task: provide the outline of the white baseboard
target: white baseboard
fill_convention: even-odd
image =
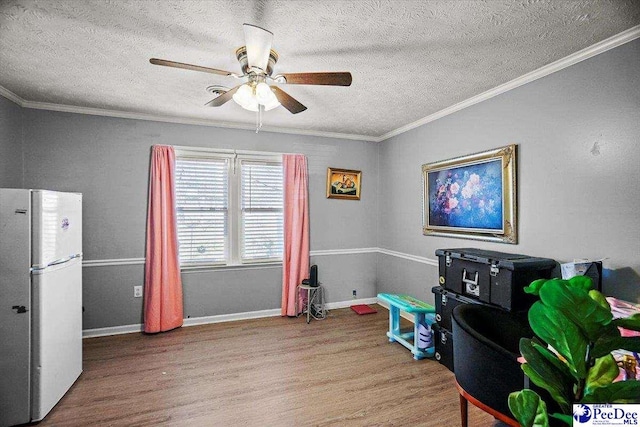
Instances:
[[[124,334],[133,333],[139,333],[143,331],[143,324],[132,324],[130,325],[126,325],[110,327],[99,328],[91,329],[87,329],[82,331],[83,338],[89,338],[107,336]]]
[[[357,299],[350,300],[331,303],[326,303],[325,305],[328,310],[334,309],[345,308],[352,306],[350,305],[363,304],[375,304],[379,302],[378,301],[377,297]]]
[[[281,309],[274,309],[219,315],[189,318],[184,319],[183,327],[234,321],[281,316]],[[143,324],[126,325],[83,330],[83,338],[90,338],[133,333],[139,333],[143,331]],[[373,304],[378,303],[377,297],[367,298],[336,302],[326,304],[327,310],[345,308],[355,304]]]
[[[228,314],[200,317],[188,318],[184,319],[183,326],[192,326],[217,323],[260,318],[275,317],[281,315],[281,310],[279,309],[274,309]]]

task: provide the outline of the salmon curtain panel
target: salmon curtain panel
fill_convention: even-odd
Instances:
[[[301,307],[297,302],[297,286],[305,279],[309,277],[309,218],[308,195],[308,177],[307,160],[304,155],[290,154],[284,154],[283,159],[284,199],[284,240],[283,263],[283,282],[281,316],[296,316]]]
[[[144,305],[144,331],[148,333],[155,333],[169,330],[182,326],[183,322],[183,304],[182,287],[179,263],[175,203],[175,153],[172,146],[152,146],[148,202],[148,210],[146,244]]]

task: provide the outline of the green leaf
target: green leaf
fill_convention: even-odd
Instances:
[[[518,392],[514,392],[509,395],[508,404],[511,411],[522,427],[548,427],[549,425],[546,406],[545,402],[540,398],[538,394],[529,389],[525,389]]]
[[[549,414],[549,417],[557,419],[562,421],[570,426],[574,425],[573,424],[573,420],[572,415],[563,414],[557,413],[551,413],[553,414]]]
[[[560,360],[556,354],[551,351],[544,345],[538,342],[538,341],[534,336],[534,339],[531,339],[531,343],[537,351],[556,367],[558,371],[562,373],[565,378],[567,382],[573,382],[572,374],[570,369],[564,361]]]
[[[640,403],[640,381],[620,381],[593,389],[589,394],[585,394],[581,402],[584,403]]]
[[[604,332],[600,338],[596,340],[592,349],[591,354],[592,358],[597,358],[605,356],[613,351],[618,349],[620,344],[618,340],[622,337],[619,330],[612,321],[604,330]]]
[[[619,374],[619,368],[614,358],[611,354],[606,355],[606,356],[596,359],[594,366],[590,368],[588,374],[586,382],[585,394],[591,393],[595,388],[602,387],[613,382]]]
[[[611,308],[605,296],[600,292],[596,290],[590,290],[588,293],[591,298],[595,301],[602,307],[608,311],[610,312]]]
[[[584,282],[579,281],[578,285],[572,286],[560,282],[550,283],[540,289],[540,297],[542,302],[547,306],[552,307],[560,311],[583,331],[584,335],[591,341],[596,341],[602,334],[602,327],[607,325],[612,321],[613,317],[610,310],[604,308],[590,297],[587,291],[581,288],[579,284]]]
[[[574,382],[570,372],[569,368],[547,349],[537,344],[526,338],[522,338],[520,342],[520,350],[526,361],[521,368],[534,384],[548,391],[551,396],[561,407],[564,412],[570,412],[573,395],[572,391]]]
[[[532,305],[528,313],[529,322],[534,333],[550,345],[561,355],[566,359],[569,368],[573,371],[572,375],[577,378],[586,378],[586,364],[585,360],[588,345],[588,341],[579,328],[561,312],[549,307],[539,301]]]
[[[618,335],[604,335],[596,342],[592,351],[592,356],[598,358],[619,349],[634,352],[640,352],[640,337],[636,336],[632,337],[621,337],[618,331]]]
[[[565,395],[566,391],[562,389],[562,387],[552,381],[548,381],[545,377],[540,374],[536,370],[532,369],[530,364],[525,363],[520,366],[524,372],[534,384],[548,391],[550,395],[558,404],[563,411],[569,411],[571,406],[571,398]]]
[[[629,317],[624,318],[614,319],[613,322],[616,326],[636,331],[640,331],[640,313],[636,313]]]
[[[590,277],[586,276],[574,276],[568,280],[569,287],[574,288],[578,288],[583,290],[587,292],[593,289],[593,281]]]
[[[530,284],[530,285],[523,288],[524,292],[526,293],[535,295],[539,295],[539,291],[542,286],[547,282],[550,280],[546,279],[538,279],[534,281]]]

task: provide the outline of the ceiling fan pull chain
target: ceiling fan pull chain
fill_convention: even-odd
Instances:
[[[262,114],[264,106],[262,104],[258,104],[258,109],[256,119],[257,120],[256,125],[256,133],[258,133],[262,126]]]

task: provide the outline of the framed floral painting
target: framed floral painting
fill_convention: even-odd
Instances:
[[[466,156],[424,165],[422,166],[424,207],[423,234],[484,240],[513,244],[517,243],[516,202],[516,144]]]
[[[353,200],[360,200],[361,182],[361,171],[357,170],[353,170],[332,168],[328,168],[327,175],[327,198],[333,198]]]

